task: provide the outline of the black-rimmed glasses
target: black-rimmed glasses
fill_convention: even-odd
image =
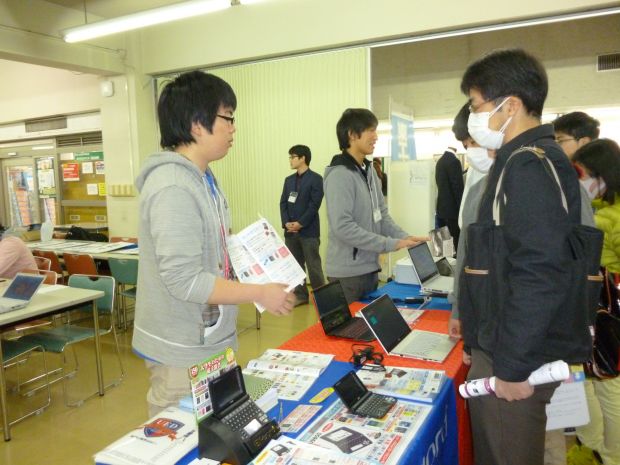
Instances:
[[[234,125],[235,121],[235,118],[230,116],[223,115],[217,114],[216,116],[221,118],[227,121],[231,124]]]

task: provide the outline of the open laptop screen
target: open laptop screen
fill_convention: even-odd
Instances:
[[[214,414],[217,416],[228,407],[245,395],[245,387],[240,366],[235,366],[234,368],[222,374],[218,377],[209,381],[208,387]]]
[[[383,295],[363,308],[361,311],[367,323],[371,327],[382,346],[389,353],[412,331],[388,295]]]
[[[29,301],[45,278],[44,276],[18,273],[14,278],[12,282],[3,295],[6,298]]]
[[[423,242],[408,249],[409,254],[416,272],[420,280],[420,284],[437,275],[440,274],[426,242]]]
[[[349,308],[341,285],[339,281],[334,281],[318,288],[314,289],[313,296],[316,308],[325,330],[328,331],[338,326],[351,318]]]

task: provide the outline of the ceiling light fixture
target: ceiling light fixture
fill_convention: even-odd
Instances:
[[[62,32],[64,41],[70,43],[78,42],[145,27],[223,10],[231,7],[231,0],[190,0],[184,2],[127,15],[67,29]]]

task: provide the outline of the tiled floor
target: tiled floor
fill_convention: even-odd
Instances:
[[[51,406],[39,415],[31,417],[11,427],[12,440],[8,442],[0,441],[0,465],[44,465],[86,464],[93,463],[92,455],[147,419],[145,396],[148,386],[147,372],[142,361],[131,352],[131,331],[120,335],[121,353],[126,373],[125,378],[121,384],[106,391],[105,397],[92,397],[79,407],[65,407],[60,382],[53,385]],[[239,364],[245,366],[248,360],[259,355],[267,348],[276,347],[316,321],[315,310],[307,304],[296,308],[290,317],[275,317],[266,313],[262,317],[261,330],[247,329],[239,335],[240,348],[237,355]],[[70,398],[77,398],[96,390],[96,377],[94,367],[94,352],[91,341],[78,346],[80,372],[69,384]],[[111,336],[105,336],[102,341],[104,376],[107,382],[120,374]],[[9,394],[10,418],[26,403],[41,401],[40,395],[29,398],[22,398],[16,394]],[[255,323],[254,307],[242,306],[238,322],[239,331]],[[57,359],[53,353],[47,357],[57,365]],[[15,374],[8,370],[7,377],[12,380]],[[31,363],[37,363],[36,354]]]

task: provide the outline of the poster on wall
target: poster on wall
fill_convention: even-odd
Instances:
[[[79,168],[80,167],[79,163],[67,163],[62,165],[62,173],[63,181],[80,181]]]
[[[94,162],[95,166],[95,174],[100,175],[101,175],[105,174],[105,166],[104,161],[96,161]]]
[[[391,147],[391,157],[392,161],[403,161],[416,160],[416,151],[414,135],[413,116],[413,111],[407,107],[390,100]]]

